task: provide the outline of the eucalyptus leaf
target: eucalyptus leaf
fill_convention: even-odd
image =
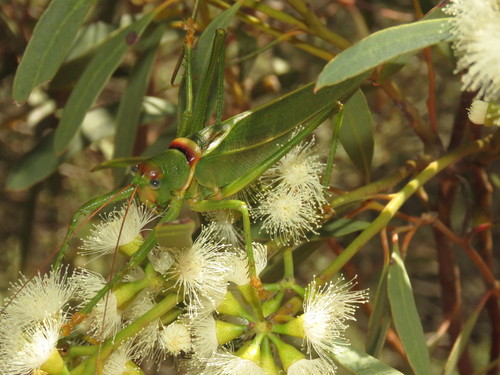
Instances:
[[[52,132],[43,137],[31,151],[24,155],[19,164],[13,167],[9,172],[6,185],[7,190],[22,190],[30,187],[37,183],[42,181],[55,172],[62,163],[74,154],[82,149],[84,145],[83,140],[79,137],[75,137],[68,148],[68,152],[62,155],[54,155],[53,151],[54,133]]]
[[[320,238],[325,236],[330,237],[339,237],[354,233],[360,231],[364,230],[370,223],[366,221],[357,220],[344,218],[339,218],[333,220],[322,227],[320,231]]]
[[[470,336],[474,327],[487,299],[483,298],[481,302],[472,313],[468,318],[463,327],[461,332],[453,345],[451,352],[446,362],[444,370],[444,375],[451,375],[455,374],[456,366],[458,362],[463,351],[469,342]]]
[[[75,135],[86,113],[106,84],[114,70],[116,69],[124,55],[131,45],[127,38],[131,36],[135,39],[141,35],[145,29],[155,16],[156,12],[152,11],[130,25],[118,31],[104,43],[100,45],[99,50],[85,69],[72,92],[65,107],[58,127],[56,131],[54,143],[54,149],[55,153],[59,153],[63,152],[68,144]]]
[[[403,261],[397,251],[394,251],[392,257],[392,263],[389,268],[388,281],[388,295],[394,324],[405,349],[409,363],[416,375],[426,375],[431,374],[431,367],[430,363],[429,352],[426,346],[423,330],[415,303],[409,278],[404,265]]]
[[[132,155],[141,113],[143,98],[145,96],[157,50],[162,36],[166,27],[160,24],[155,29],[147,38],[151,41],[148,46],[149,48],[142,53],[138,59],[134,68],[131,73],[126,89],[122,96],[116,118],[116,127],[113,158],[125,157]],[[124,170],[116,170],[114,174],[115,179],[115,183],[120,183],[124,175]]]
[[[364,179],[367,183],[370,179],[370,174],[374,148],[373,126],[370,111],[365,96],[361,90],[357,90],[344,105],[343,124],[340,130],[339,138],[340,142],[348,155],[363,176]]]
[[[336,363],[351,374],[360,375],[403,375],[402,373],[373,357],[350,346],[345,346],[340,354],[332,354],[332,357]]]
[[[419,52],[418,50],[414,50],[397,56],[384,64],[377,78],[377,83],[381,83],[385,81],[401,70],[408,62],[411,58]],[[443,18],[447,17],[443,10],[443,6],[436,6],[423,18],[427,20]]]
[[[378,357],[382,349],[385,342],[387,331],[391,323],[390,314],[390,307],[388,297],[387,282],[389,267],[384,264],[384,267],[381,273],[375,296],[372,300],[372,304],[373,308],[369,318],[368,330],[366,338],[366,349],[367,353],[373,356]]]
[[[66,58],[66,62],[67,61],[74,59],[84,54],[85,54],[97,45],[104,41],[108,36],[114,29],[115,26],[99,21],[82,27],[78,33],[68,54]]]
[[[392,27],[372,34],[341,53],[328,63],[320,74],[316,86],[316,90],[335,84],[349,78],[371,70],[380,65],[406,53],[422,49],[443,41],[452,41],[450,17],[437,19],[423,20],[413,23]]]
[[[35,86],[52,78],[68,53],[80,27],[94,2],[94,0],[52,0],[40,19],[35,26],[32,37],[29,42],[15,76],[13,86],[13,97],[17,102],[26,100]]]

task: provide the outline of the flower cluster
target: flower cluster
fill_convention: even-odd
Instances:
[[[238,301],[250,301],[252,297],[243,289],[238,290],[241,298],[237,298],[231,293],[216,313],[201,320],[193,319],[190,324],[193,340],[193,350],[192,355],[196,360],[196,366],[187,371],[193,374],[216,375],[236,374],[240,375],[261,374],[277,374],[284,370],[288,374],[334,374],[336,367],[330,355],[342,353],[342,347],[349,344],[344,335],[347,320],[355,320],[354,313],[358,305],[367,301],[367,291],[352,291],[353,284],[340,280],[336,283],[329,283],[319,288],[314,280],[308,287],[302,305],[303,313],[295,316],[287,316],[288,323],[281,323],[280,304],[275,301],[282,298],[280,292],[271,297],[264,303],[263,316],[258,317],[258,309],[252,308],[251,303],[245,304]],[[302,348],[298,348],[288,343],[287,336],[300,338],[306,343],[307,353],[302,353]],[[278,363],[271,348],[274,347],[280,360]],[[226,307],[230,302],[231,308]],[[237,348],[234,343],[239,343]]]
[[[326,204],[324,188],[321,183],[319,178],[325,166],[319,159],[318,155],[314,153],[314,140],[308,143],[303,143],[295,147],[274,166],[264,173],[258,181],[257,199],[259,203],[252,211],[253,217],[257,220],[262,220],[262,228],[267,231],[272,238],[281,244],[296,244],[306,238],[307,234],[314,233],[319,226],[321,221],[323,208]]]
[[[453,44],[458,59],[457,70],[466,72],[462,75],[463,90],[478,91],[477,98],[490,102],[500,99],[500,55],[497,50],[500,43],[500,3],[496,0],[453,0],[444,9],[446,13],[455,16],[451,19],[452,25],[452,31],[456,38]]]
[[[353,284],[341,281],[318,286],[314,280],[305,290],[294,281],[292,251],[286,246],[284,250],[285,272],[281,281],[271,284],[262,283],[259,277],[266,267],[268,260],[268,246],[250,240],[249,233],[244,234],[238,226],[242,213],[221,210],[209,213],[206,217],[210,224],[202,225],[193,241],[194,220],[186,220],[170,223],[161,241],[156,241],[151,247],[146,260],[127,269],[124,277],[107,292],[103,291],[108,282],[102,275],[78,269],[70,275],[63,268],[42,276],[21,280],[12,299],[4,309],[0,321],[0,370],[2,374],[28,374],[35,371],[58,375],[70,374],[68,370],[88,361],[96,361],[106,374],[141,373],[140,364],[145,361],[159,364],[169,356],[177,357],[184,373],[209,375],[310,374],[334,374],[336,366],[331,358],[349,343],[344,334],[348,321],[353,320],[356,307],[367,300],[366,291],[353,291]],[[298,243],[318,228],[326,201],[319,177],[324,166],[313,152],[313,143],[305,143],[298,146],[264,174],[258,183],[257,197],[261,204],[252,210],[253,217],[262,221],[262,226],[278,244]],[[111,253],[116,249],[129,258],[149,243],[144,238],[150,233],[146,226],[156,218],[147,208],[134,203],[101,216],[101,223],[93,225],[90,234],[83,240],[82,253],[99,256]],[[59,349],[70,346],[71,355],[62,358]],[[99,293],[103,296],[97,301],[92,300]]]
[[[64,364],[57,347],[63,325],[69,322],[72,314],[81,306],[82,298],[81,278],[87,271],[76,271],[72,275],[68,275],[67,269],[60,269],[45,275],[36,275],[30,281],[23,276],[13,288],[13,297],[7,300],[0,319],[0,373],[7,375],[12,374],[28,374],[35,371],[54,371],[58,373],[67,373]],[[24,287],[28,281],[30,287]]]

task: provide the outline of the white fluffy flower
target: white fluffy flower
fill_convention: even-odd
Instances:
[[[239,286],[243,286],[251,282],[248,275],[248,258],[246,252],[239,252],[229,255],[230,262],[229,265],[230,270],[226,277],[228,281],[232,282]],[[254,255],[255,267],[258,276],[263,271],[267,264],[267,249],[265,245],[254,242],[252,246]]]
[[[474,100],[471,105],[468,111],[468,116],[470,121],[475,124],[483,124],[487,126],[495,125],[500,127],[500,105],[494,103],[490,103],[479,100]]]
[[[462,90],[478,91],[478,98],[483,98],[487,101],[493,101],[499,98],[500,86],[500,21],[500,2],[496,0],[452,0],[445,9],[445,12],[454,16],[452,20],[452,31],[456,38],[453,45],[458,58],[457,71],[467,70],[462,77]]]
[[[318,213],[316,207],[303,194],[291,192],[276,191],[278,192],[271,192],[264,196],[260,202],[260,205],[252,211],[253,217],[259,219],[263,220],[262,229],[266,230],[272,238],[281,244],[296,244],[305,238],[309,232],[315,233],[320,223],[321,217]]]
[[[62,320],[57,317],[46,317],[45,319],[27,326],[22,329],[14,329],[11,326],[11,331],[0,339],[0,372],[4,375],[20,375],[30,374],[41,369],[50,359],[56,358],[62,363],[56,348],[59,337],[59,333],[62,326]]]
[[[6,305],[0,326],[17,326],[29,324],[30,322],[42,320],[49,316],[54,316],[64,314],[64,318],[69,316],[71,309],[69,302],[74,296],[75,292],[79,286],[78,277],[80,271],[76,271],[74,276],[68,276],[67,268],[60,268],[45,275],[38,274],[31,279],[22,276],[12,288],[13,296],[6,300]]]
[[[145,206],[132,203],[127,212],[127,205],[125,205],[119,210],[114,210],[106,215],[101,215],[102,222],[98,224],[94,224],[90,235],[84,239],[82,248],[86,254],[94,254],[98,257],[107,254],[113,253],[117,245],[120,247],[128,245],[135,242],[146,225],[157,217],[154,213]]]
[[[191,322],[191,329],[193,333],[193,339],[192,343],[194,354],[197,358],[210,358],[217,352],[218,344],[216,328],[216,322],[213,316],[209,315],[202,319],[193,319]]]
[[[140,369],[133,364],[134,357],[133,349],[129,342],[123,344],[109,356],[104,365],[103,373],[107,375],[118,375],[129,374],[131,375],[135,373],[139,375],[144,373]]]
[[[308,286],[303,306],[305,312],[297,319],[302,320],[303,330],[309,353],[312,349],[323,359],[330,361],[330,353],[339,353],[343,350],[342,346],[348,344],[348,340],[342,335],[347,327],[345,320],[355,320],[354,314],[359,304],[367,302],[367,291],[351,291],[353,286],[352,282],[344,283],[343,279],[333,283],[329,283],[318,289],[314,281]]]
[[[324,188],[320,180],[320,176],[323,172],[325,168],[325,164],[320,161],[319,155],[315,153],[314,144],[314,139],[309,142],[302,143],[296,146],[261,177],[260,182],[268,188],[278,191],[300,193],[310,198],[311,204],[321,207],[327,203],[324,197]]]
[[[207,361],[205,370],[200,374],[205,375],[265,375],[264,371],[258,364],[251,360],[239,357],[227,351],[216,353]]]
[[[335,365],[320,358],[315,359],[302,359],[295,362],[287,369],[287,375],[319,375],[317,374],[326,375],[335,375],[336,366]]]
[[[156,319],[145,326],[134,337],[130,345],[136,359],[141,361],[147,358],[154,362],[159,363],[165,356],[160,347],[160,331],[163,326],[160,319]],[[151,310],[155,305],[154,294],[147,292],[141,292],[134,300],[124,313],[125,320],[131,323]]]
[[[471,105],[471,106],[468,111],[468,116],[471,122],[475,124],[484,124],[486,119],[487,112],[489,105],[490,104],[481,100],[474,100]]]
[[[220,251],[226,247],[219,242],[214,240],[213,236],[214,230],[213,226],[203,227],[200,234],[190,249],[180,249],[171,253],[174,259],[174,264],[167,273],[176,278],[176,286],[181,288],[184,299],[189,301],[192,308],[203,307],[203,299],[207,299],[215,303],[223,298],[226,293],[227,288],[227,284],[225,276],[229,269],[227,265],[228,254]]]
[[[96,305],[92,310],[88,317],[80,324],[79,328],[88,332],[91,336],[97,340],[102,341],[109,337],[114,336],[121,327],[122,319],[122,312],[119,308],[117,298],[112,292],[108,292]],[[86,302],[90,301],[108,282],[99,274],[88,271],[79,275],[79,286],[78,295]]]
[[[272,238],[281,244],[296,244],[306,238],[307,234],[316,230],[319,226],[322,218],[320,214],[327,202],[325,198],[325,192],[320,180],[320,175],[323,171],[325,166],[314,152],[314,139],[310,142],[301,144],[295,147],[271,168],[265,172],[258,182],[259,190],[254,196],[258,203],[256,208],[252,210],[252,217],[263,221],[262,228],[267,231]]]
[[[160,344],[164,351],[173,355],[178,356],[181,352],[188,353],[191,349],[191,340],[190,333],[188,327],[184,324],[180,322],[176,321],[167,326],[161,330],[160,335]]]
[[[238,245],[243,243],[243,237],[241,229],[235,226],[237,220],[236,216],[236,212],[233,210],[216,210],[214,211],[210,211],[205,214],[207,220],[211,222],[214,226],[214,234],[217,238],[221,238],[223,242],[229,244],[234,245]]]

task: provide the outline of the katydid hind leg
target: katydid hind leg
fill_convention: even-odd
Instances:
[[[252,245],[251,226],[248,206],[245,202],[238,200],[222,200],[218,201],[212,200],[202,200],[204,201],[197,202],[192,205],[193,211],[203,212],[215,210],[222,210],[226,209],[238,211],[241,214],[243,223],[245,245],[245,249],[247,253],[249,265],[249,274],[250,278],[257,277],[253,250]]]
[[[260,301],[263,298],[267,296],[256,270],[256,266],[253,248],[250,219],[248,206],[245,202],[238,200],[222,200],[218,201],[212,200],[203,200],[193,204],[192,207],[193,211],[203,212],[215,210],[222,210],[226,209],[238,211],[242,216],[245,244],[245,249],[247,254],[248,264],[248,274],[253,293],[250,303],[253,307],[256,313],[263,318],[263,313]]]

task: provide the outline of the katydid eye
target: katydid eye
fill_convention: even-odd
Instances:
[[[157,179],[151,179],[149,183],[150,187],[155,190],[159,189],[160,185],[161,185],[161,181]]]
[[[134,165],[136,166],[132,166],[130,169],[130,173],[133,175],[135,175],[138,171],[139,167],[138,169],[138,165]]]

